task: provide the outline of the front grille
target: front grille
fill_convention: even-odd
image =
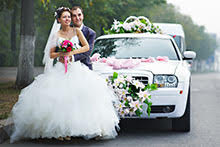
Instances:
[[[139,80],[141,82],[145,85],[149,84],[148,83],[148,77],[138,76],[133,76],[133,77],[135,80]]]
[[[148,83],[148,77],[140,76],[132,76],[132,78],[141,82],[145,85],[149,84]],[[112,76],[107,77],[110,79],[112,79]]]

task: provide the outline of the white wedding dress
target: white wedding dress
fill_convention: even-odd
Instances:
[[[64,63],[57,62],[53,68],[49,71],[36,77],[33,83],[21,91],[18,102],[14,106],[12,110],[12,118],[14,122],[14,131],[11,137],[11,142],[24,138],[46,138],[72,136],[81,136],[87,139],[93,138],[99,135],[107,139],[114,138],[117,134],[115,128],[118,127],[119,119],[118,114],[113,106],[113,101],[117,102],[117,98],[114,94],[112,90],[107,87],[106,81],[96,73],[90,70],[86,66],[79,62],[73,62],[68,64],[68,71],[65,73]],[[78,44],[78,39],[75,35],[70,41]],[[63,38],[58,38],[58,44],[64,40]]]

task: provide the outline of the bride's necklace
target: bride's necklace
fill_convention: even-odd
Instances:
[[[62,28],[61,30],[61,34],[63,37],[64,35],[66,39],[67,37],[67,39],[72,37],[73,35],[72,34],[72,30],[70,29],[66,29],[66,30],[65,32]]]

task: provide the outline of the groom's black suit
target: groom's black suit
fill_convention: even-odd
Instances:
[[[79,61],[87,66],[88,66],[88,67],[91,71],[93,68],[92,69],[92,64],[90,59],[90,55],[93,49],[94,45],[94,43],[96,35],[95,31],[88,27],[84,25],[82,29],[82,31],[89,45],[89,51],[87,51],[87,52],[74,55],[75,61]]]

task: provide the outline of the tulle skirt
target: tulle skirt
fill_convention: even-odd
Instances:
[[[89,139],[99,135],[106,139],[115,137],[117,133],[115,128],[118,127],[119,117],[113,105],[113,102],[117,102],[117,98],[114,94],[112,90],[107,87],[105,80],[96,73],[90,70],[79,62],[75,62],[68,65],[68,69],[67,73],[64,73],[65,69],[62,63],[58,62],[50,71],[40,75],[35,78],[34,82],[22,90],[19,96],[19,100],[14,106],[12,110],[12,118],[14,122],[14,131],[11,137],[11,143],[22,138],[46,138],[72,136],[81,136],[87,139]]]

